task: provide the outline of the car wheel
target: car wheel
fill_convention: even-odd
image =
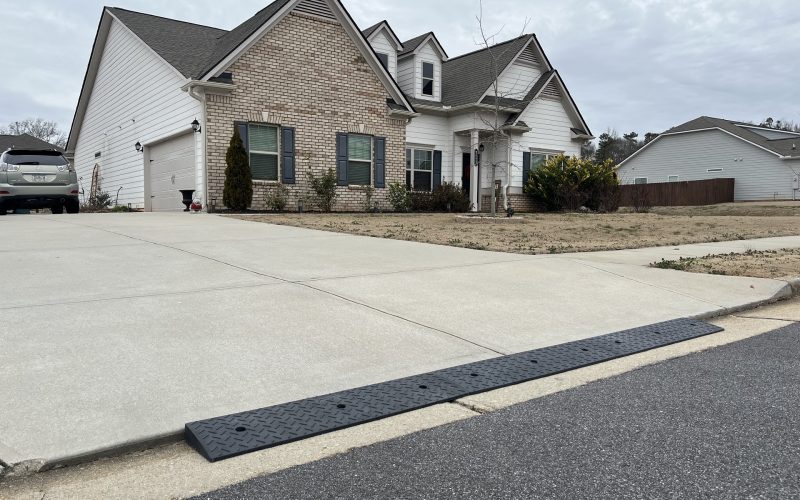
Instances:
[[[64,206],[60,203],[56,203],[52,206],[51,210],[52,214],[57,215],[63,214],[64,208]]]
[[[67,213],[70,214],[75,214],[79,213],[80,209],[79,201],[75,200],[67,200],[65,203],[65,208]]]

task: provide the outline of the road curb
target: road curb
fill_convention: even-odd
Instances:
[[[699,320],[708,320],[752,310],[768,305],[791,299],[796,296],[800,296],[800,277],[788,279],[775,279],[786,284],[777,292],[772,297],[748,303],[733,307],[722,307],[717,310],[700,314],[692,317]]]

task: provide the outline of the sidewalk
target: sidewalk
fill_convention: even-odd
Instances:
[[[547,256],[512,255],[267,225],[203,215],[155,214],[85,215],[74,217],[5,218],[0,225],[5,238],[0,243],[8,281],[20,286],[0,307],[4,318],[0,336],[0,460],[10,469],[35,471],[180,439],[186,422],[267,406],[686,316],[711,317],[789,296],[790,288],[782,281],[689,274],[642,267],[645,251],[635,251],[636,259],[614,253]],[[800,238],[715,244],[720,249],[764,244],[800,247]],[[690,245],[680,251],[700,253],[705,246]]]

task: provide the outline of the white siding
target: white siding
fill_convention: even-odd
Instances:
[[[532,128],[532,131],[520,136],[515,136],[512,146],[512,179],[511,186],[516,189],[512,192],[521,192],[522,184],[522,157],[524,151],[539,150],[549,152],[562,152],[569,156],[580,155],[582,141],[572,140],[572,133],[570,129],[576,126],[569,117],[562,101],[544,98],[539,98],[531,103],[519,118]]]
[[[521,63],[514,63],[506,69],[498,79],[497,86],[497,93],[492,85],[487,95],[498,95],[502,97],[514,99],[524,99],[541,76],[541,70],[537,67]]]
[[[667,182],[670,175],[678,175],[681,181],[701,180],[717,178],[736,178],[735,197],[736,201],[783,199],[792,199],[794,170],[800,172],[800,162],[780,160],[777,156],[718,130],[711,130],[663,137],[624,164],[619,170],[620,179],[624,183],[633,183],[635,177],[647,177],[650,183]],[[707,172],[721,167],[722,172]]]
[[[398,83],[401,89],[406,95],[413,96],[415,95],[415,67],[414,65],[415,57],[412,56],[398,61]]]
[[[385,29],[381,29],[371,37],[369,41],[376,53],[383,53],[388,55],[389,62],[388,67],[389,72],[394,79],[397,80],[397,51],[395,46],[386,32]]]
[[[416,56],[414,56],[415,61],[414,65],[415,75],[415,81],[414,94],[415,98],[436,101],[441,101],[441,86],[442,64],[440,57],[432,41],[428,41],[425,45],[418,49]],[[422,64],[425,62],[433,64],[434,70],[434,95],[431,97],[422,94]]]
[[[413,119],[407,127],[406,134],[406,144],[413,146],[426,146],[443,152],[442,169],[442,182],[455,182],[460,184],[461,178],[461,172],[453,172],[454,156],[453,150],[454,136],[449,126],[447,117],[423,115]],[[458,154],[462,152],[459,147]]]
[[[120,186],[119,203],[141,208],[144,204],[144,156],[133,148],[136,142],[147,144],[186,130],[194,119],[202,120],[200,103],[179,89],[187,81],[159,58],[143,43],[115,19],[112,24],[76,146],[75,165],[87,194],[90,186],[93,166],[97,163],[101,164],[102,188],[114,197]],[[198,171],[202,172],[202,158],[198,158]],[[201,149],[200,134],[197,134],[197,149]],[[102,157],[95,161],[95,152],[100,152]],[[204,177],[199,174],[198,183]]]

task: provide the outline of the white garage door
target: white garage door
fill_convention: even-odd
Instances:
[[[194,147],[195,139],[193,134],[188,134],[166,141],[150,148],[150,183],[151,211],[171,211],[182,210],[186,207],[181,203],[182,197],[179,190],[196,188]]]

